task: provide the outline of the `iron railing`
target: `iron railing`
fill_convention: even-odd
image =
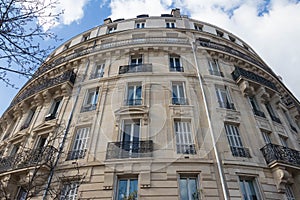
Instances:
[[[63,83],[68,81],[73,84],[74,84],[76,78],[76,74],[72,71],[66,71],[66,72],[56,77],[49,79],[45,79],[37,84],[30,86],[22,91],[14,98],[9,107],[7,110],[11,108],[13,106],[25,99],[45,89],[49,87],[52,87]]]
[[[177,153],[184,154],[196,154],[196,149],[194,144],[178,144],[176,145],[177,147]]]
[[[188,103],[187,98],[185,98],[173,97],[172,100],[172,104],[175,105],[187,105]]]
[[[153,141],[151,140],[146,140],[144,141],[137,141],[117,142],[112,142],[108,143],[107,148],[106,159],[111,159],[130,158],[131,158],[152,157],[153,147]]]
[[[210,74],[212,75],[224,77],[224,76],[223,72],[214,70],[209,70]]]
[[[25,150],[12,156],[9,156],[0,158],[0,172],[3,172],[18,169],[25,168],[38,165],[46,165],[50,167],[51,167],[54,161],[55,155],[56,151],[57,152],[56,148],[55,148],[51,146],[43,148],[29,150]]]
[[[228,102],[226,102],[218,101],[220,107],[223,108],[234,110],[235,110],[235,108],[234,103]]]
[[[125,99],[125,100],[124,104],[128,106],[135,106],[142,105],[142,99],[141,98],[137,98],[135,99]]]
[[[264,113],[265,112],[263,112],[259,110],[253,109],[253,113],[257,116],[259,116],[265,118],[266,118],[266,117]]]
[[[83,159],[85,157],[86,153],[86,149],[82,149],[84,150],[73,150],[68,152],[67,159],[65,160],[72,160]]]
[[[242,157],[251,158],[250,152],[248,148],[242,147],[230,147],[231,151],[233,156],[238,157]]]
[[[274,83],[270,81],[265,78],[258,75],[254,73],[243,69],[239,67],[235,67],[235,69],[232,73],[232,76],[235,81],[238,80],[239,77],[243,77],[250,80],[258,83],[268,87],[276,91],[277,91],[277,89]]]
[[[261,67],[265,70],[272,74],[272,75],[276,76],[274,73],[268,66],[254,58],[233,48],[226,45],[220,44],[213,42],[210,41],[206,39],[199,39],[198,42],[199,45],[204,47],[213,49],[222,51],[244,59],[252,63]]]
[[[152,72],[152,64],[137,64],[135,65],[128,65],[120,66],[119,69],[119,74],[133,73],[142,72]]]
[[[299,166],[300,166],[300,152],[296,150],[288,148],[283,146],[270,143],[268,144],[266,144],[261,150],[265,159],[268,165],[269,164],[274,162],[278,162],[292,165]]]
[[[184,72],[184,68],[181,66],[170,66],[170,71],[175,72]]]

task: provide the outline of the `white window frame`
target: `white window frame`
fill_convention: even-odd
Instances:
[[[68,160],[73,160],[80,159],[84,158],[85,154],[85,152],[87,149],[89,138],[90,127],[82,127],[77,129],[72,143],[72,147],[69,155]]]
[[[203,31],[203,25],[194,23],[194,26],[195,30],[199,31]]]
[[[288,148],[288,142],[287,141],[288,139],[289,138],[281,135],[279,135],[279,137],[281,145]]]
[[[107,29],[107,33],[112,33],[116,31],[117,30],[117,26],[116,25],[114,26],[108,26]]]
[[[182,174],[180,174],[178,178],[179,185],[178,183],[179,191],[179,196],[181,200],[182,198],[181,189],[182,189],[181,185],[181,181],[183,180],[187,180],[186,181],[185,189],[187,190],[187,193],[185,194],[189,195],[185,199],[186,195],[183,200],[196,200],[200,199],[199,196],[200,196],[199,191],[199,179],[197,175],[193,176]],[[192,190],[190,183],[188,183],[192,180],[196,181],[195,182],[196,190],[196,195]]]
[[[93,72],[92,77],[93,79],[98,78],[102,78],[104,74],[105,64],[106,63],[99,63],[95,65],[95,68]]]
[[[211,75],[219,76],[223,76],[221,71],[220,68],[219,63],[217,59],[209,59],[209,71]]]
[[[264,140],[265,144],[269,144],[272,143],[271,137],[270,134],[272,133],[269,133],[263,130],[261,130],[262,136]]]
[[[166,21],[166,28],[176,28],[176,22],[170,21]]]
[[[254,177],[239,176],[239,181],[240,189],[242,197],[243,200],[248,200],[252,199],[250,195],[253,195],[253,192],[258,200],[260,200],[262,199],[258,184],[257,179]],[[250,183],[251,183],[253,188],[251,190],[249,182]],[[246,198],[243,197],[246,196]],[[251,191],[252,190],[253,190],[255,191]]]
[[[227,87],[225,86],[217,86],[215,87],[216,91],[217,98],[219,105],[219,107],[228,109],[232,109],[235,110],[234,105],[233,103]]]
[[[135,24],[135,28],[140,29],[145,28],[146,22],[144,21],[139,21],[141,22],[136,22]]]
[[[169,65],[170,71],[182,71],[182,65],[180,56],[174,55],[170,55],[169,58]]]
[[[57,98],[55,99],[54,99],[52,103],[49,111],[47,116],[46,117],[50,116],[54,118],[56,118],[59,112],[60,108],[62,104],[62,98]]]
[[[116,193],[116,200],[120,200],[127,199],[127,197],[130,195],[134,195],[130,193],[131,189],[130,187],[131,185],[131,181],[136,181],[137,183],[136,188],[137,189],[132,192],[136,191],[136,193],[134,199],[131,200],[137,200],[138,198],[138,178],[118,178],[117,182]],[[123,196],[122,197],[119,193],[120,187],[120,181],[125,181],[123,180],[127,181],[126,186],[126,194]]]
[[[63,189],[62,187],[61,193],[60,200],[76,200],[77,198],[78,191],[79,185],[79,183],[77,182],[70,182],[72,183],[67,183],[63,184]]]
[[[174,130],[176,141],[176,150],[178,154],[196,154],[194,138],[192,131],[192,125],[190,120],[184,120],[174,119]]]
[[[130,58],[130,63],[128,64],[133,65],[139,65],[143,64],[143,55],[141,54],[137,55],[131,55]]]
[[[188,104],[186,94],[185,87],[185,83],[183,82],[172,82],[172,104],[177,105],[186,105]]]
[[[127,86],[126,99],[125,104],[128,106],[133,106],[142,105],[142,100],[143,90],[142,83],[138,82],[136,83],[128,83]],[[139,87],[140,89],[140,97],[139,94]],[[132,94],[131,92],[132,90]]]
[[[244,148],[239,132],[239,130],[238,126],[230,124],[225,124],[225,130],[230,147]]]
[[[86,95],[84,101],[83,107],[83,111],[88,111],[95,110],[97,106],[98,102],[99,94],[99,88],[94,88],[92,89],[88,89],[86,93]]]

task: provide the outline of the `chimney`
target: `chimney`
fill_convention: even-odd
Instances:
[[[171,14],[172,15],[174,16],[172,17],[180,17],[180,9],[178,8],[174,8],[176,9],[172,9]]]
[[[111,23],[112,23],[112,22],[111,18],[106,18],[105,20],[104,18],[104,23],[105,25]]]

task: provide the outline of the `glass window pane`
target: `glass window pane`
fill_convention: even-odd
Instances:
[[[127,180],[119,180],[118,187],[118,192],[117,199],[119,200],[123,200],[127,195]]]
[[[182,178],[179,180],[180,190],[180,199],[183,200],[189,200],[188,195],[187,183],[187,179]]]

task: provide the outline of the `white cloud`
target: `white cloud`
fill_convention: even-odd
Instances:
[[[283,77],[284,82],[299,99],[300,97],[300,87],[298,87],[300,74],[300,42],[299,38],[300,28],[300,14],[299,16],[300,5],[299,1],[285,0],[271,0],[266,6],[266,1],[262,0],[168,0],[112,0],[110,5],[111,9],[111,16],[113,19],[122,18],[131,18],[137,15],[146,13],[152,16],[158,16],[163,13],[170,13],[171,8],[179,7],[184,14],[188,13],[192,18],[214,24],[238,36],[251,46],[276,73]]]

